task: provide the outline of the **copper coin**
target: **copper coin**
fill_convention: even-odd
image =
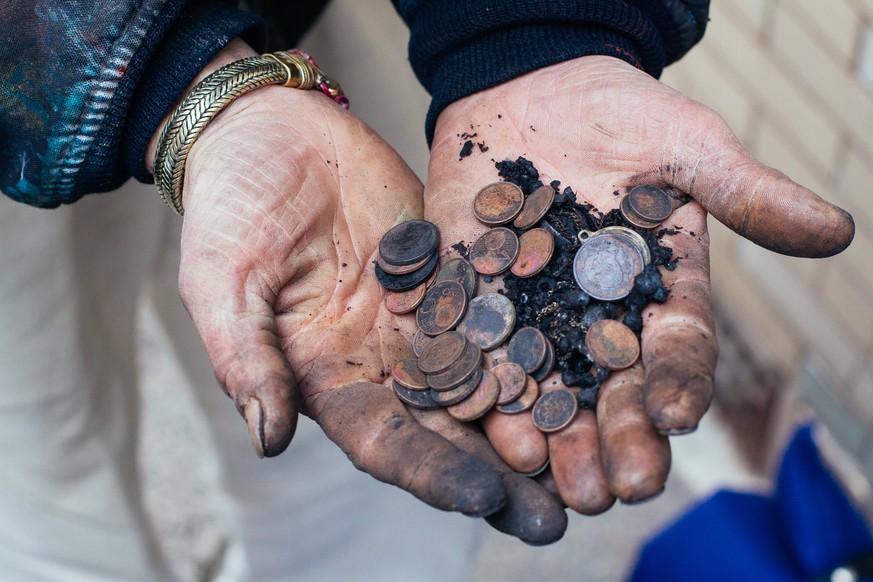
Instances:
[[[413,358],[398,361],[393,368],[393,377],[396,382],[405,388],[412,390],[425,390],[429,388],[425,374],[421,372],[418,366],[417,360]]]
[[[609,232],[591,237],[580,247],[575,256],[573,266],[574,277],[580,288],[594,298],[606,301],[612,301],[622,299],[628,295],[633,287],[635,277],[642,271],[646,264],[641,250],[626,237],[616,233]]]
[[[433,400],[444,407],[451,406],[460,402],[469,397],[477,388],[482,378],[483,369],[480,366],[474,373],[472,377],[458,386],[446,391],[429,390]]]
[[[423,351],[429,344],[434,339],[429,336],[425,334],[419,329],[413,339],[412,344],[413,350],[416,356],[420,356]]]
[[[421,303],[424,298],[426,290],[426,283],[422,283],[412,289],[400,292],[390,291],[386,292],[385,301],[386,308],[391,312],[395,314],[405,314],[411,312]]]
[[[448,368],[440,373],[427,375],[427,383],[433,390],[442,391],[450,390],[458,386],[472,377],[476,370],[480,368],[482,359],[482,353],[479,347],[472,342],[468,341],[464,352],[460,358]]]
[[[457,332],[465,335],[467,339],[477,344],[482,350],[486,351],[496,348],[508,338],[516,323],[516,311],[513,303],[506,296],[496,293],[489,293],[474,298],[470,301],[465,315],[457,328]]]
[[[379,243],[379,254],[384,261],[396,266],[412,265],[421,261],[435,252],[439,243],[439,231],[434,224],[424,220],[412,220],[398,224],[385,233]]]
[[[604,319],[593,324],[587,331],[585,341],[590,356],[595,362],[608,369],[617,370],[628,368],[636,362],[640,354],[640,346],[636,335],[631,329],[622,323],[614,320]]]
[[[651,222],[661,222],[670,216],[673,210],[673,205],[670,196],[663,190],[657,187],[648,185],[641,185],[633,188],[627,195],[629,208],[637,216],[643,220]]]
[[[635,226],[646,229],[651,229],[655,228],[661,224],[661,222],[653,222],[644,220],[634,213],[629,206],[629,198],[627,195],[622,198],[620,205],[620,209],[622,214],[626,220]]]
[[[548,349],[547,344],[547,340],[543,333],[538,329],[533,327],[523,327],[516,332],[509,341],[508,350],[508,357],[509,361],[520,364],[527,374],[539,369],[545,360]]]
[[[525,390],[518,398],[504,405],[496,405],[495,409],[502,413],[509,414],[515,414],[523,412],[532,408],[539,395],[539,387],[537,382],[532,378],[527,375]]]
[[[461,284],[455,281],[443,281],[436,283],[427,290],[423,301],[417,310],[416,319],[418,326],[426,335],[435,336],[454,328],[464,315],[467,307],[467,296]]]
[[[456,362],[461,356],[466,348],[467,338],[459,332],[449,331],[434,338],[422,352],[418,360],[418,366],[421,371],[426,374],[432,374],[444,371],[452,364]]]
[[[518,256],[519,246],[518,238],[512,230],[504,227],[498,227],[489,230],[473,243],[469,253],[470,261],[478,273],[488,276],[497,275],[509,269]]]
[[[542,228],[534,228],[523,233],[519,238],[519,252],[516,260],[511,267],[511,272],[518,277],[523,278],[531,277],[541,272],[551,259],[554,251],[555,244],[553,236],[546,230]]]
[[[530,374],[537,382],[543,381],[554,369],[556,358],[556,354],[554,346],[550,340],[546,337],[547,350],[546,357],[543,364],[535,371]]]
[[[505,362],[494,367],[491,371],[498,379],[501,386],[501,390],[497,402],[500,405],[506,404],[518,398],[524,391],[526,387],[527,377],[523,369],[520,365],[513,362]]]
[[[535,190],[525,198],[523,210],[514,220],[513,225],[517,228],[522,229],[526,229],[532,226],[541,220],[551,207],[555,197],[555,190],[549,185],[543,185]]]
[[[441,406],[432,399],[430,390],[410,390],[402,386],[395,381],[392,386],[398,398],[406,404],[412,407],[424,410],[432,410],[441,408]]]
[[[473,421],[485,415],[496,403],[500,390],[500,384],[496,377],[491,372],[483,371],[481,380],[473,393],[467,398],[458,403],[448,407],[447,411],[449,415],[458,420],[466,422]]]
[[[482,358],[482,365],[484,369],[491,372],[493,368],[498,365],[498,361],[494,357],[487,353],[483,353]]]
[[[386,262],[381,256],[378,257],[376,263],[385,273],[392,275],[403,275],[411,273],[425,266],[430,259],[431,259],[432,254],[419,261],[410,265],[396,266]]]
[[[473,267],[469,262],[462,258],[455,258],[445,263],[440,269],[440,271],[436,278],[437,282],[445,280],[454,280],[462,284],[469,298],[475,297],[478,283],[478,275]]]
[[[479,191],[474,199],[473,212],[477,219],[490,226],[505,224],[513,220],[520,212],[524,203],[524,195],[522,189],[516,185],[508,182],[495,182],[485,187]]]
[[[403,275],[392,275],[385,272],[377,263],[375,266],[375,272],[378,282],[386,289],[390,291],[407,291],[419,285],[428,279],[436,269],[438,262],[438,254],[434,253],[425,264],[425,266],[411,273]]]
[[[559,389],[546,393],[539,397],[532,410],[532,418],[535,425],[543,432],[549,433],[558,431],[569,425],[575,417],[578,410],[578,403],[574,394],[567,390]]]

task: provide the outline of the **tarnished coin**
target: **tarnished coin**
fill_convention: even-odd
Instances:
[[[504,227],[498,227],[489,230],[473,243],[469,253],[470,261],[478,273],[488,276],[497,275],[509,269],[512,264],[518,256],[519,246],[518,238],[512,230]]]
[[[391,312],[398,315],[409,313],[419,306],[425,296],[426,288],[426,284],[422,283],[417,286],[407,291],[398,292],[394,291],[387,291],[385,298],[385,304],[387,309]]]
[[[449,415],[458,420],[466,422],[473,421],[485,415],[496,403],[500,390],[500,384],[496,377],[490,372],[483,371],[481,380],[476,389],[470,396],[462,401],[447,408]]]
[[[439,231],[433,223],[423,220],[411,220],[397,225],[390,229],[381,239],[379,245],[379,254],[384,261],[397,266],[410,265],[421,261],[435,252],[439,243]]]
[[[504,224],[513,220],[520,212],[524,203],[523,191],[517,185],[507,182],[496,182],[486,186],[478,192],[474,199],[473,212],[477,219],[486,224],[492,226]]]
[[[545,359],[548,350],[546,337],[539,329],[532,327],[523,327],[516,332],[509,341],[508,350],[508,357],[509,361],[520,364],[527,374],[538,370],[542,365]]]
[[[670,216],[673,210],[673,204],[669,195],[663,190],[657,187],[648,185],[641,185],[633,188],[627,195],[629,209],[640,218],[646,221],[653,222],[661,222]]]
[[[535,190],[526,197],[522,211],[515,219],[513,224],[516,228],[523,229],[529,228],[541,220],[552,206],[555,196],[555,190],[549,185],[543,185]]]
[[[441,408],[441,406],[432,399],[430,390],[410,390],[393,381],[392,386],[398,398],[406,404],[412,407],[424,410],[432,410]]]
[[[430,393],[433,400],[444,407],[451,406],[460,402],[469,397],[477,388],[482,378],[483,369],[480,366],[474,373],[472,377],[458,386],[446,391],[437,391],[431,389]]]
[[[532,408],[539,395],[539,384],[532,378],[527,375],[525,390],[518,398],[504,405],[496,405],[495,407],[499,412],[507,414],[515,414],[523,412]]]
[[[398,361],[393,368],[393,377],[395,382],[408,389],[413,390],[427,390],[429,387],[426,376],[420,370],[416,359],[410,358]]]
[[[478,275],[473,266],[469,262],[462,258],[455,258],[445,263],[440,269],[439,273],[436,278],[436,282],[447,280],[454,280],[462,284],[469,298],[475,297],[478,284]]]
[[[551,259],[555,248],[554,238],[548,231],[542,228],[534,228],[523,233],[519,238],[519,252],[516,260],[511,267],[511,272],[518,277],[523,278],[531,277],[541,272]]]
[[[392,275],[403,275],[411,273],[425,266],[432,256],[430,255],[419,261],[410,265],[396,266],[386,262],[381,256],[378,257],[376,263],[385,273]]]
[[[539,468],[529,473],[522,473],[520,474],[526,477],[535,477],[543,473],[550,465],[550,461],[548,458],[545,463]]]
[[[419,329],[416,333],[413,339],[412,344],[413,350],[416,356],[420,357],[420,356],[423,351],[427,346],[431,342],[435,339],[425,334]]]
[[[628,368],[636,362],[640,354],[640,346],[636,335],[631,329],[622,323],[614,320],[604,319],[593,324],[587,331],[585,340],[587,349],[592,359],[603,367],[614,370]]]
[[[620,211],[626,220],[635,226],[646,229],[652,229],[658,227],[662,222],[655,222],[647,221],[641,218],[632,211],[629,206],[630,198],[626,195],[622,199],[620,203]]]
[[[419,329],[428,335],[435,336],[454,328],[464,315],[467,307],[467,296],[461,284],[455,281],[443,281],[436,283],[427,290],[424,298],[416,313],[416,319]]]
[[[463,354],[459,359],[445,370],[439,373],[427,375],[427,382],[430,387],[435,390],[440,391],[450,390],[458,386],[472,377],[476,370],[480,368],[482,359],[482,353],[479,347],[472,342],[468,341]]]
[[[574,278],[581,289],[596,299],[610,301],[622,299],[628,295],[633,287],[635,277],[642,271],[646,264],[641,250],[623,235],[611,232],[590,237],[580,248],[575,255],[573,266]]]
[[[532,410],[532,418],[535,425],[542,431],[547,433],[560,431],[571,423],[578,410],[578,403],[574,394],[567,390],[559,389],[546,393],[539,397]]]
[[[449,331],[434,338],[422,352],[418,360],[418,366],[421,371],[426,374],[432,374],[444,371],[452,364],[456,362],[461,356],[466,348],[467,338],[460,333],[453,331]]]
[[[505,362],[492,368],[491,371],[499,380],[501,387],[500,394],[497,401],[499,405],[507,404],[516,399],[523,393],[526,387],[527,377],[523,369],[520,365],[513,362]]]
[[[550,340],[546,337],[547,350],[545,360],[539,369],[531,373],[531,376],[538,382],[543,381],[554,369],[556,361],[556,354],[554,346]]]
[[[438,254],[435,252],[425,264],[425,266],[411,273],[403,275],[393,275],[386,273],[377,263],[375,266],[375,272],[378,282],[386,289],[390,291],[406,291],[412,289],[427,280],[436,269],[438,262]]]
[[[632,229],[621,226],[609,226],[600,230],[595,234],[608,234],[620,236],[626,239],[640,251],[644,259],[644,262],[647,266],[651,261],[651,253],[645,239],[639,233]]]
[[[515,326],[516,318],[516,311],[513,303],[506,296],[496,293],[488,293],[474,298],[470,301],[465,315],[457,328],[457,332],[462,334],[475,343],[485,352],[500,346],[509,336]]]

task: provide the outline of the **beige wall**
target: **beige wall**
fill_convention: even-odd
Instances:
[[[783,373],[787,386],[799,387],[845,448],[865,464],[868,476],[873,474],[873,307],[873,207],[870,194],[873,183],[873,91],[862,79],[871,65],[865,61],[865,37],[873,27],[873,0],[713,0],[710,25],[705,39],[684,60],[668,69],[662,80],[720,112],[755,156],[854,214],[858,233],[850,249],[837,257],[824,260],[800,260],[770,254],[733,235],[711,218],[713,281],[716,304],[761,361]]]

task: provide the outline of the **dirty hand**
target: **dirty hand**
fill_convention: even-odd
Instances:
[[[462,99],[445,108],[437,121],[425,198],[426,217],[440,226],[445,245],[474,240],[487,229],[472,216],[472,199],[480,188],[498,179],[494,161],[523,156],[534,163],[544,184],[556,179],[573,188],[580,202],[589,202],[604,213],[618,206],[620,198],[612,194],[642,183],[673,188],[691,195],[695,200],[675,210],[664,226],[682,227],[679,233],[662,239],[680,259],[676,270],[661,273],[671,291],[667,303],[651,305],[643,315],[641,365],[611,375],[601,389],[595,414],[584,410],[567,430],[547,436],[538,433],[522,415],[484,424],[492,444],[512,465],[532,467],[550,457],[552,475],[547,479],[569,507],[589,515],[607,509],[616,498],[637,502],[661,491],[671,466],[668,436],[693,431],[710,404],[717,347],[711,306],[706,211],[739,234],[770,250],[795,256],[822,257],[841,252],[852,239],[854,227],[850,216],[776,171],[752,159],[718,115],[622,61],[610,57],[588,56],[548,67]],[[472,156],[459,158],[464,133],[477,134],[472,140],[490,148],[485,153],[474,147]],[[554,376],[543,385],[548,389],[557,383]]]
[[[256,451],[265,457],[280,454],[292,440],[298,411],[311,416],[361,471],[406,489],[432,506],[476,516],[492,514],[505,506],[522,515],[510,532],[527,540],[525,516],[537,513],[522,495],[506,492],[501,475],[475,454],[495,455],[483,436],[448,435],[462,441],[457,444],[417,423],[389,387],[394,363],[412,354],[410,343],[414,325],[410,317],[397,317],[387,311],[373,268],[380,237],[396,223],[423,216],[422,185],[393,149],[357,118],[317,92],[266,86],[236,100],[208,125],[188,156],[183,195],[185,211],[181,243],[180,293],[202,339],[219,382],[246,421]],[[252,54],[244,44],[233,42],[210,68]]]

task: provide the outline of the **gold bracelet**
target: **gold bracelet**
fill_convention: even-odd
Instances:
[[[186,159],[193,145],[206,126],[222,109],[239,96],[263,86],[280,84],[289,87],[308,90],[317,88],[347,109],[348,103],[339,84],[325,75],[306,54],[296,51],[281,51],[243,59],[221,67],[197,84],[173,112],[161,133],[155,158],[155,184],[164,201],[180,215],[185,215],[182,203],[182,189]]]

